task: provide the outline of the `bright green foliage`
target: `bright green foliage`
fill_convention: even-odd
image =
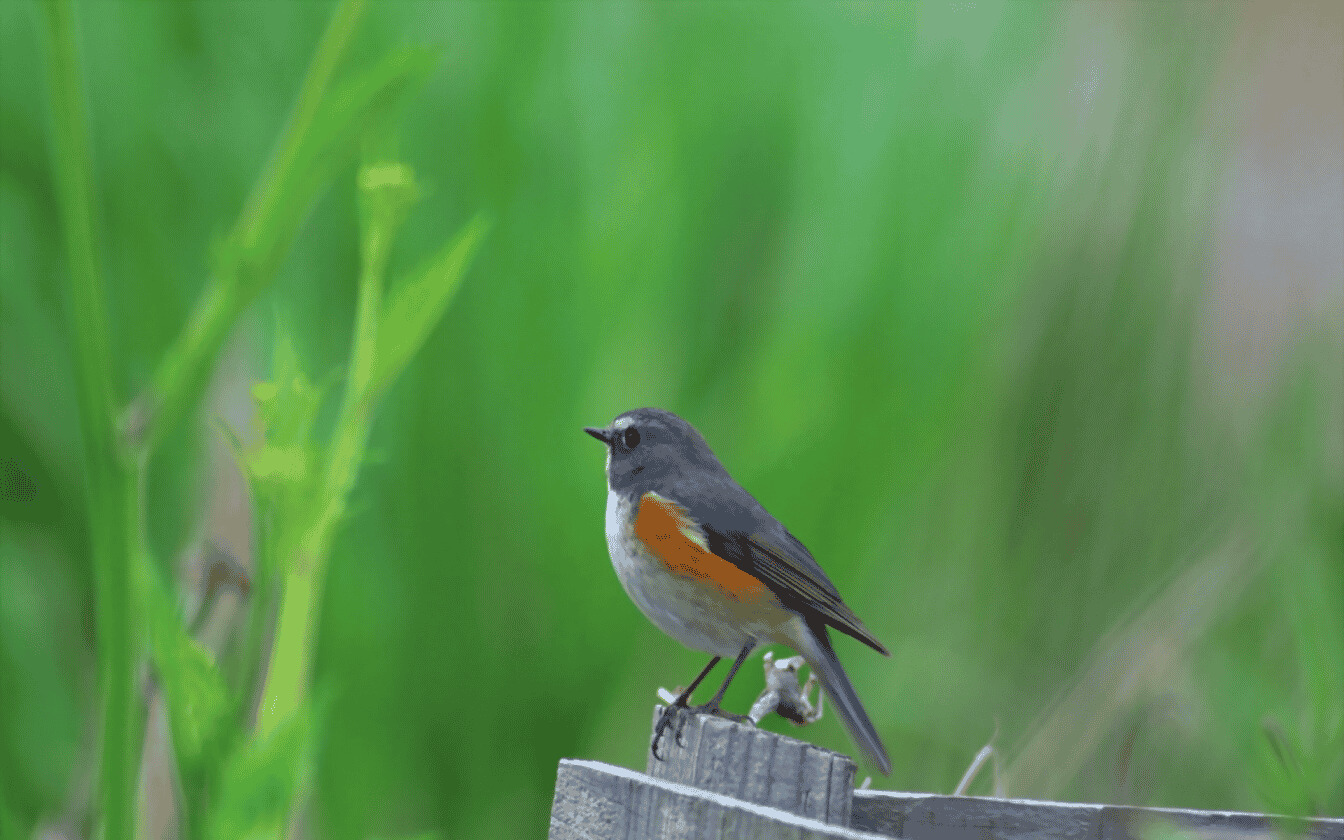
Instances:
[[[432,67],[436,55],[424,50],[403,50],[390,53],[380,62],[357,73],[329,93],[311,77],[274,158],[256,187],[230,235],[213,248],[213,276],[187,330],[181,334],[177,347],[165,355],[156,373],[150,405],[139,406],[132,423],[147,423],[156,436],[170,429],[186,406],[197,399],[229,329],[247,306],[274,278],[314,200],[355,155],[369,126],[389,120],[406,96],[418,89]],[[338,13],[331,26],[339,36],[344,17]],[[333,70],[316,61],[312,72]],[[344,8],[359,5],[347,2]]]
[[[268,840],[287,836],[288,826],[295,816],[294,805],[311,772],[311,741],[313,724],[321,716],[306,711],[289,720],[268,736],[255,738],[235,753],[224,766],[216,800],[212,807],[208,830],[204,836],[210,840]]]
[[[161,686],[167,704],[176,760],[183,774],[195,780],[206,768],[211,768],[221,760],[231,732],[228,727],[232,722],[233,700],[216,665],[213,654],[186,631],[175,604],[158,580],[147,573],[141,575],[139,590],[149,637],[149,646],[156,679]]]
[[[403,371],[407,363],[413,358],[442,316],[489,225],[479,215],[437,254],[428,259],[423,266],[413,271],[391,290],[380,320],[371,391],[379,394]]]
[[[263,440],[247,448],[226,428],[257,508],[256,584],[235,689],[231,693],[211,652],[188,633],[177,606],[149,561],[145,489],[151,457],[181,416],[192,410],[230,330],[248,302],[269,285],[316,196],[333,180],[362,140],[372,147],[391,141],[395,105],[425,77],[439,59],[435,51],[397,49],[332,87],[365,7],[361,0],[344,0],[331,18],[274,156],[230,235],[214,248],[214,272],[174,345],[162,358],[149,389],[127,410],[120,430],[111,376],[113,358],[94,221],[95,198],[80,60],[72,4],[56,1],[45,7],[53,155],[69,274],[67,290],[84,455],[82,465],[94,547],[101,719],[97,832],[124,839],[135,834],[135,780],[142,721],[134,688],[135,642],[144,640],[168,709],[180,793],[181,832],[199,838],[206,825],[220,838],[280,835],[305,801],[311,742],[307,690],[327,553],[363,460],[373,409],[372,383],[385,270],[397,229],[417,194],[407,166],[381,160],[360,170],[363,263],[359,279],[359,310],[342,408],[328,444],[312,436],[322,393],[306,378],[286,332],[278,331],[272,379],[252,388]],[[458,261],[440,274],[432,321],[419,323],[412,353],[444,309],[468,262],[458,248]],[[263,660],[267,663],[254,735],[242,736]],[[277,597],[280,601],[270,657],[261,657],[266,626]],[[16,819],[2,800],[0,814],[7,827]],[[32,484],[16,462],[6,469]],[[200,600],[203,612],[214,608],[213,594]],[[381,386],[389,386],[397,371],[386,370]],[[233,583],[241,592],[254,589],[242,578]]]
[[[258,711],[258,733],[264,737],[299,712],[310,675],[317,607],[321,599],[330,545],[347,512],[348,499],[363,462],[378,390],[389,386],[445,309],[468,264],[469,246],[474,244],[481,225],[472,225],[410,285],[422,291],[424,308],[413,319],[404,316],[390,325],[411,330],[410,343],[393,343],[390,365],[379,365],[384,275],[396,233],[419,194],[408,165],[378,158],[362,166],[358,174],[361,258],[356,319],[340,409],[326,443],[312,438],[312,422],[319,407],[318,395],[301,373],[284,330],[277,337],[276,381],[253,389],[261,417],[280,421],[280,429],[245,459],[256,491],[258,517],[274,529],[274,537],[262,542],[260,565],[267,570],[283,569],[278,618]],[[377,136],[386,143],[391,135],[381,126]]]
[[[259,517],[259,534],[263,542],[257,558],[271,576],[283,571],[297,556],[299,543],[314,514],[318,499],[320,449],[313,432],[327,390],[313,383],[304,370],[295,350],[290,328],[281,322],[274,332],[270,379],[253,385],[251,393],[256,409],[259,435],[257,445],[246,451],[235,441],[242,467],[248,478]]]
[[[391,52],[375,64],[356,73],[325,95],[300,140],[285,141],[284,152],[261,183],[267,186],[245,210],[244,222],[216,259],[225,263],[236,260],[245,278],[242,297],[249,300],[274,273],[276,263],[287,252],[283,245],[292,240],[317,194],[345,166],[355,159],[361,143],[371,129],[393,118],[409,96],[417,92],[441,58],[434,50],[406,49]]]
[[[1248,366],[1218,343],[1227,319],[1254,344],[1285,274],[1321,243],[1277,238],[1255,295],[1228,293],[1214,215],[1246,196],[1248,165],[1231,112],[1259,88],[1242,77],[1243,7],[1184,4],[743,3],[79,4],[73,19],[88,108],[89,159],[81,163],[49,129],[49,84],[36,9],[0,2],[0,455],[16,460],[39,488],[32,501],[0,500],[0,834],[18,836],[88,800],[109,614],[126,633],[117,672],[132,677],[151,658],[181,767],[187,838],[277,833],[297,803],[316,837],[541,837],[560,756],[642,765],[655,689],[685,683],[704,660],[653,629],[622,592],[605,555],[601,448],[579,430],[639,405],[663,405],[696,423],[730,471],[806,544],[893,657],[836,643],[897,767],[876,785],[948,792],[994,731],[1009,795],[1197,807],[1344,813],[1344,391],[1338,291],[1283,327],[1283,348]],[[134,483],[107,485],[132,501],[141,530],[85,490],[92,387],[75,372],[106,365],[107,419],[122,414]],[[178,606],[198,604],[184,560],[221,535],[250,574],[250,590],[187,626]],[[107,549],[156,564],[159,594],[104,615],[106,570],[92,559]],[[56,166],[88,165],[94,246],[68,248]],[[106,293],[72,320],[72,274],[92,253]],[[853,749],[831,716],[797,733],[829,748]],[[759,666],[748,665],[725,701],[745,709],[759,689]],[[107,350],[84,353],[85,327],[101,310]],[[259,710],[268,677],[284,704]],[[1344,288],[1338,273],[1312,279],[1315,288]]]

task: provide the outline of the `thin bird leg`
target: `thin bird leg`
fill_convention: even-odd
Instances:
[[[725,692],[739,669],[756,644],[752,641],[746,644],[737,657],[725,680],[709,703],[697,707],[693,707],[688,710],[697,713],[706,713],[740,722],[747,722],[751,719],[745,716],[733,714],[723,711],[720,705]]]
[[[693,681],[687,689],[680,694],[672,704],[665,706],[656,725],[651,746],[651,751],[655,758],[662,759],[658,754],[657,747],[663,732],[670,725],[673,714],[679,716],[682,711],[688,707],[688,701],[692,693],[715,666],[721,661],[721,657],[715,655]],[[741,661],[740,656],[738,662],[732,670],[736,670]],[[679,742],[681,728],[678,727],[677,736]]]

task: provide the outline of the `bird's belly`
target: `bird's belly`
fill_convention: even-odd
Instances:
[[[771,641],[778,637],[780,629],[793,615],[767,590],[753,597],[735,596],[707,579],[677,572],[646,548],[633,532],[634,503],[609,490],[606,518],[606,535],[613,566],[626,592],[639,608],[659,629],[691,648],[724,657],[735,657],[747,643]]]

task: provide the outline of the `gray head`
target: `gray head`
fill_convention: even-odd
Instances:
[[[684,475],[688,470],[705,469],[721,473],[723,469],[702,436],[689,423],[670,412],[655,408],[643,408],[624,412],[605,428],[585,428],[586,432],[608,446],[607,474],[609,487],[615,491],[640,493],[657,487],[668,478]]]

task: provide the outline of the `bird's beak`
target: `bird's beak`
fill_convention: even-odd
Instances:
[[[609,446],[611,442],[612,434],[609,430],[591,427],[585,427],[584,431],[605,444]]]

